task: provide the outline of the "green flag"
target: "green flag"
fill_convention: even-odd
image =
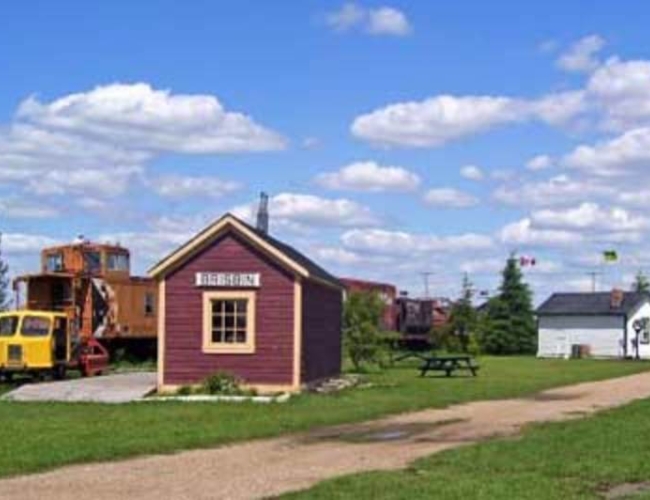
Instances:
[[[607,250],[603,252],[603,257],[606,263],[607,262],[617,262],[618,260],[618,255],[616,251],[612,250]]]

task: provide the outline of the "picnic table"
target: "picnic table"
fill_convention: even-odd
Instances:
[[[466,355],[431,355],[423,358],[423,363],[420,368],[420,374],[423,378],[429,371],[434,371],[445,372],[446,376],[451,376],[455,370],[466,370],[471,372],[472,376],[476,377],[479,368],[472,356]]]

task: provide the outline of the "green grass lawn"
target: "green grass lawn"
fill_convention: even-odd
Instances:
[[[497,440],[449,451],[416,461],[407,470],[392,472],[377,472],[354,475],[324,482],[309,490],[283,496],[286,500],[352,498],[373,500],[429,498],[444,499],[576,499],[603,498],[603,493],[614,486],[630,483],[650,482],[650,400],[645,400],[579,421],[532,426],[518,440]],[[629,498],[650,498],[650,491]]]
[[[367,376],[374,386],[370,388],[349,390],[333,395],[302,395],[285,404],[270,405],[207,403],[136,403],[124,405],[23,403],[0,403],[0,476],[36,471],[68,463],[113,459],[136,455],[212,446],[226,442],[270,436],[339,423],[365,420],[388,414],[475,400],[514,397],[533,393],[547,388],[585,381],[615,377],[650,369],[650,364],[641,362],[603,361],[555,361],[530,358],[487,358],[480,359],[481,371],[478,378],[419,378],[414,366],[395,368]]]

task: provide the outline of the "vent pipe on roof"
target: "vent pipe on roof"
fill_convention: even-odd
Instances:
[[[260,192],[260,200],[257,215],[257,230],[264,234],[268,234],[269,230],[269,219],[268,204],[269,196],[264,192]]]

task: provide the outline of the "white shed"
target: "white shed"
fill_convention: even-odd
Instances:
[[[595,293],[555,293],[538,308],[538,357],[567,357],[571,355],[573,345],[588,345],[591,356],[598,357],[629,357],[650,358],[650,294],[627,292],[615,290],[611,292]]]

